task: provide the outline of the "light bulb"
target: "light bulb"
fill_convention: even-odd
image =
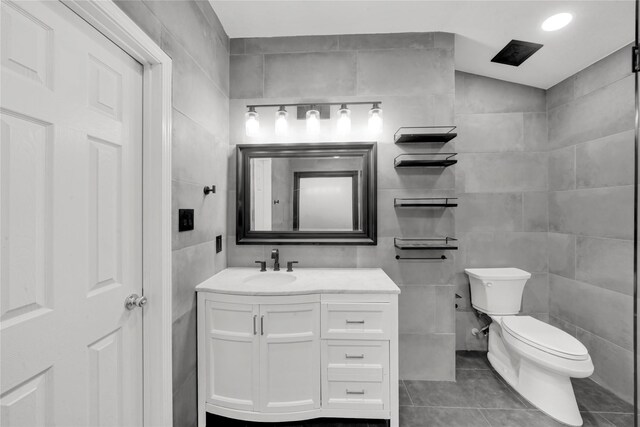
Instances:
[[[255,111],[255,107],[249,107],[249,111],[245,115],[246,119],[245,126],[246,135],[249,137],[257,137],[259,133],[259,114]]]
[[[337,129],[337,133],[342,136],[346,135],[350,132],[351,128],[351,117],[350,119],[351,111],[347,108],[346,104],[342,104],[338,112]]]
[[[569,24],[572,20],[573,16],[569,13],[559,13],[548,18],[542,23],[541,28],[545,31],[555,31],[560,29],[564,27]]]
[[[378,103],[374,103],[372,108],[369,112],[368,127],[369,133],[373,135],[378,135],[382,132],[383,124],[382,113],[382,109],[380,108]]]
[[[275,131],[276,135],[282,137],[287,135],[288,131],[288,124],[287,119],[288,113],[282,105],[276,113],[275,124]]]
[[[308,134],[312,136],[317,136],[320,132],[320,115],[319,111],[314,107],[316,106],[311,106],[311,109],[307,111],[306,116],[306,129]]]

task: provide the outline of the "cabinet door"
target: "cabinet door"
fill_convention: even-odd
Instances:
[[[319,334],[320,316],[318,303],[300,303],[302,304],[260,305],[260,364],[260,411],[265,412],[295,412],[320,408],[320,339]]]
[[[256,402],[259,395],[259,356],[258,321],[259,309],[257,305],[206,301],[206,358],[207,362],[206,397],[207,403],[230,408],[251,411],[258,410]]]

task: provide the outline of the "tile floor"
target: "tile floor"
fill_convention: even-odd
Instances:
[[[498,375],[490,366],[484,352],[458,352],[456,356],[456,382],[424,381],[415,381],[405,380],[400,382],[400,427],[553,427],[562,425],[536,409],[522,398],[509,386]],[[585,427],[622,427],[633,426],[633,406],[627,403],[589,379],[574,380],[574,388]],[[276,424],[280,427],[381,427],[386,425],[385,421],[318,419],[310,421]],[[268,423],[247,423],[209,415],[206,427],[265,427]]]

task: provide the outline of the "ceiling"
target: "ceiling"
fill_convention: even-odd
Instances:
[[[319,0],[244,0],[226,1],[210,0],[230,38],[312,35],[384,33],[441,31],[456,33],[455,69],[546,89],[633,41],[634,35],[634,0],[530,1],[485,1],[479,0],[455,1],[343,0],[339,1]],[[545,46],[519,67],[490,63],[491,58],[512,39],[541,43]],[[539,28],[544,19],[558,12],[571,12],[575,17],[568,26],[556,32],[544,32]]]

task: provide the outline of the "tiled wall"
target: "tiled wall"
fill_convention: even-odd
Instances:
[[[296,122],[294,110],[290,111],[290,137],[276,140],[273,130],[275,109],[261,111],[261,137],[249,140],[244,134],[245,104],[286,102],[380,100],[384,111],[384,132],[378,140],[378,246],[278,246],[282,262],[298,259],[300,267],[380,267],[403,289],[400,299],[400,372],[402,378],[454,380],[455,323],[453,274],[454,258],[443,262],[397,262],[393,245],[393,236],[455,235],[454,213],[450,210],[394,210],[393,197],[451,195],[456,191],[454,169],[427,171],[401,171],[393,169],[393,158],[408,148],[393,144],[393,134],[397,127],[454,124],[454,35],[442,33],[401,34],[241,39],[231,39],[230,122],[230,141],[232,153],[236,144],[245,142],[308,141],[304,129],[304,121]],[[254,266],[254,261],[268,259],[271,246],[235,246],[235,223],[230,219],[228,234],[229,266]],[[352,108],[352,140],[371,140],[365,131],[368,106]],[[332,109],[332,121],[322,121],[321,141],[339,140],[334,133],[336,109]],[[235,183],[229,186],[229,218],[235,218]],[[231,181],[236,167],[233,153],[230,162]],[[440,150],[447,151],[454,148],[448,144]]]
[[[137,1],[127,0],[116,2],[173,60],[173,91],[172,96],[173,112],[172,158],[173,268],[173,366],[174,427],[195,426],[197,414],[195,285],[226,267],[226,252],[215,254],[215,236],[226,232],[227,165],[229,114],[229,40],[215,14],[208,2],[180,1]],[[193,231],[177,233],[177,213],[179,208],[195,208],[195,227]],[[203,186],[216,184],[217,194],[203,196]]]
[[[550,153],[549,162],[549,222],[550,322],[574,335],[587,346],[595,366],[594,380],[631,402],[633,394],[633,354],[632,350],[633,326],[632,270],[633,254],[633,181],[634,105],[630,47],[626,47],[578,73],[550,89],[547,98]]]
[[[547,140],[546,95],[544,90],[457,71],[455,83],[456,119],[459,135],[455,140],[460,162],[456,165],[456,190],[460,206],[455,210],[456,232],[460,242],[460,251],[456,268],[457,293],[461,296],[456,314],[456,348],[460,350],[486,350],[487,338],[471,335],[471,329],[481,327],[470,304],[469,283],[463,268],[500,267],[517,267],[533,273],[523,294],[522,312],[548,321],[548,297],[549,289],[547,259]]]

